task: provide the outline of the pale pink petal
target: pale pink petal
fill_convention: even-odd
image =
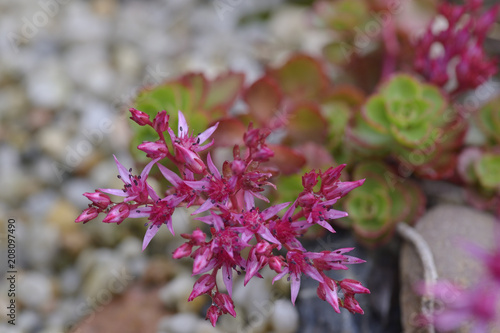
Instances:
[[[166,179],[175,187],[179,186],[180,183],[181,185],[182,180],[176,173],[170,170],[161,164],[158,164],[160,171],[165,178]]]
[[[210,153],[208,153],[207,160],[209,169],[212,174],[214,174],[217,179],[221,179],[221,175],[219,171],[214,164],[211,157]]]
[[[341,211],[332,209],[328,210],[327,210],[324,215],[324,218],[331,219],[336,219],[348,216],[348,213],[346,212]]]
[[[187,135],[188,133],[188,125],[184,116],[182,112],[179,109],[178,114],[178,136],[181,138]]]
[[[153,188],[152,188],[149,184],[147,188],[149,196],[153,199],[154,203],[155,202],[157,201],[161,199],[159,197],[156,193]]]
[[[205,201],[198,209],[194,211],[191,215],[195,215],[206,211],[213,207],[216,204],[209,199]]]
[[[141,173],[141,180],[145,181],[147,178],[149,174],[151,169],[155,163],[157,163],[160,159],[161,158],[156,158],[147,164]]]
[[[281,247],[281,244],[272,234],[266,227],[262,226],[261,226],[258,232],[264,239],[272,243],[274,243],[278,245],[278,249],[282,248]]]
[[[323,220],[324,221],[318,221],[317,224],[318,224],[326,229],[332,233],[336,233],[336,232],[329,223]]]
[[[324,279],[318,271],[317,269],[312,266],[306,265],[306,266],[304,269],[304,273],[306,274],[312,278],[322,283],[324,282]]]
[[[151,211],[151,207],[143,207],[139,208],[131,210],[128,217],[130,218],[134,218],[147,217],[150,215]]]
[[[232,269],[228,264],[224,264],[222,268],[222,270],[223,280],[229,295],[232,297]]]
[[[298,274],[292,273],[290,277],[291,291],[291,298],[292,304],[296,305],[295,304],[296,298],[297,298],[300,287],[300,277]]]
[[[128,184],[130,183],[129,176],[129,172],[118,160],[114,154],[113,156],[118,169],[120,176],[122,180],[123,181]]]
[[[266,202],[269,203],[269,199],[267,198],[259,192],[247,191],[248,192],[249,192],[254,196],[257,198]]]
[[[204,190],[208,187],[209,183],[208,181],[201,180],[199,181],[184,181],[185,184],[194,189],[199,191],[203,191]]]
[[[159,224],[151,224],[147,229],[145,236],[144,235],[142,250],[144,251],[146,247],[147,247],[151,240],[157,233],[158,232],[161,225]]]
[[[217,128],[219,124],[218,121],[215,125],[209,128],[200,134],[198,135],[199,143],[203,143],[204,142],[214,133]]]
[[[125,191],[124,193],[122,189],[98,189],[99,191],[110,194],[117,196],[124,197],[128,196],[127,195],[127,194]]]
[[[278,280],[280,279],[288,273],[289,271],[288,267],[284,267],[282,271],[273,278],[272,283],[273,284]]]
[[[172,219],[173,218],[169,217],[166,223],[167,225],[167,227],[171,233],[171,234],[175,236],[175,231],[174,233]]]
[[[286,202],[286,203],[279,204],[268,208],[263,211],[262,210],[261,217],[265,220],[266,220],[274,216],[280,211],[285,208],[290,204],[290,202]]]
[[[244,192],[244,197],[245,207],[247,211],[249,211],[253,208],[255,207],[255,203],[254,198],[249,190]]]

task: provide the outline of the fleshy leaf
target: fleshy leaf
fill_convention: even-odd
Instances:
[[[309,56],[300,54],[294,56],[290,59],[280,68],[271,70],[269,74],[275,78],[279,83],[285,95],[295,101],[304,100],[312,100],[317,99],[323,95],[328,87],[329,83],[323,68],[319,61]]]
[[[493,154],[484,154],[479,161],[477,161],[475,165],[475,169],[480,185],[486,189],[491,190],[500,190],[500,154]]]
[[[214,140],[214,145],[217,147],[232,147],[235,145],[243,145],[243,134],[245,133],[246,129],[243,123],[239,120],[235,118],[225,118],[220,120],[219,119],[219,124],[217,129],[212,136]]]
[[[204,103],[204,108],[208,110],[219,109],[226,109],[233,104],[242,89],[244,81],[244,74],[238,73],[228,73],[218,77],[209,83],[207,94]]]
[[[302,103],[295,106],[288,115],[288,127],[287,125],[288,137],[284,140],[292,145],[303,143],[309,141],[320,143],[323,143],[326,137],[327,131],[327,123],[321,114],[318,105],[314,103]]]
[[[249,108],[249,113],[256,119],[263,124],[264,124],[270,120],[279,107],[282,97],[278,84],[271,76],[264,76],[252,84],[244,93],[243,99],[247,104]]]
[[[273,145],[269,144],[268,147],[274,152],[274,156],[269,160],[268,164],[275,166],[285,175],[289,175],[298,172],[306,164],[306,160],[304,156],[288,147],[281,145]]]

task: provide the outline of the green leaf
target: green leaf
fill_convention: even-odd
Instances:
[[[382,134],[388,133],[389,122],[387,118],[387,110],[383,96],[376,95],[370,98],[369,98],[361,112],[363,118],[373,129]]]
[[[419,83],[409,75],[402,74],[398,74],[391,78],[382,89],[381,92],[387,99],[392,100],[396,99],[403,100],[413,100],[419,97]]]
[[[285,95],[295,101],[304,100],[313,100],[321,97],[325,92],[329,84],[327,77],[321,64],[315,59],[306,55],[299,54],[294,56],[280,68],[272,70],[268,73],[278,81],[281,88]]]
[[[294,174],[290,175],[283,175],[279,177],[276,184],[279,197],[280,201],[285,202],[292,202],[296,200],[299,194],[303,191],[302,180],[302,176],[299,174]]]
[[[387,111],[387,116],[390,120],[391,124],[401,128],[411,127],[419,124],[426,121],[430,121],[429,116],[429,112],[433,110],[429,108],[431,107],[426,101],[420,100],[393,100],[389,101]]]
[[[249,108],[249,113],[262,124],[267,125],[266,123],[271,120],[271,119],[277,111],[280,105],[282,97],[278,84],[271,76],[264,76],[252,84],[244,93],[243,99],[247,104]]]
[[[421,123],[411,127],[400,128],[395,125],[391,124],[390,130],[397,142],[406,147],[411,148],[417,148],[421,145],[429,138],[430,130],[429,125],[425,123]]]
[[[424,100],[428,102],[430,109],[434,110],[434,113],[441,113],[437,111],[443,110],[447,107],[447,102],[445,98],[438,88],[431,85],[427,84],[422,87],[421,92],[421,96]]]
[[[269,162],[265,163],[276,167],[280,170],[282,174],[287,175],[293,174],[299,172],[306,163],[306,159],[301,154],[290,148],[282,145],[275,145],[269,144],[268,146],[274,153],[274,157],[271,158]]]
[[[288,121],[287,130],[288,134],[284,141],[291,145],[295,145],[310,141],[323,144],[327,134],[327,123],[321,114],[318,104],[312,103],[302,103],[295,106],[288,115]]]
[[[500,190],[500,155],[487,153],[482,156],[480,160],[476,162],[475,166],[475,170],[479,180],[481,186],[486,189],[491,190]]]
[[[204,105],[205,109],[210,110],[217,109],[215,108],[227,109],[233,104],[241,90],[243,86],[244,80],[244,75],[240,73],[228,73],[218,77],[213,81],[209,83],[208,89]]]

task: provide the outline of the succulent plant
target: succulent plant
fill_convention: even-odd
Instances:
[[[415,70],[424,76],[426,80],[444,88],[449,88],[450,94],[458,94],[477,87],[485,82],[498,71],[496,61],[488,58],[483,46],[488,32],[494,23],[500,9],[500,5],[492,6],[486,13],[481,13],[482,0],[466,0],[464,5],[454,5],[444,1],[437,9],[442,20],[446,20],[446,29],[435,33],[435,20],[430,23],[426,31],[415,46],[416,54],[414,65]],[[437,44],[441,46],[442,52],[436,54],[434,47]]]
[[[489,102],[480,109],[475,115],[475,121],[477,125],[485,137],[486,144],[491,146],[500,145],[500,113],[498,110],[500,103],[500,95]]]
[[[464,182],[468,185],[467,192],[467,197],[472,205],[479,209],[488,209],[500,211],[499,205],[500,201],[500,152],[497,146],[496,150],[484,150],[477,147],[471,147],[464,150],[460,155],[458,162],[458,172]]]
[[[455,150],[461,143],[465,128],[461,123],[459,118],[453,117],[447,112],[448,102],[438,88],[432,85],[419,82],[414,78],[405,74],[398,74],[393,76],[381,86],[378,92],[369,98],[354,119],[353,126],[349,129],[348,134],[354,144],[354,148],[367,155],[391,156],[415,171],[420,175],[427,178],[443,178],[450,177],[454,171]]]
[[[203,74],[191,73],[154,87],[147,87],[140,91],[132,106],[154,117],[159,110],[165,110],[173,115],[170,121],[176,127],[177,121],[176,115],[178,110],[183,110],[186,117],[192,125],[192,129],[198,134],[211,123],[226,116],[243,88],[244,74],[230,72],[209,81]],[[156,139],[155,133],[150,127],[133,124],[133,138],[131,142],[131,151],[138,160],[145,161],[145,157],[135,149],[141,142]],[[243,126],[241,134],[246,130]]]
[[[339,220],[344,226],[351,227],[360,241],[367,246],[379,245],[389,240],[393,234],[396,222],[414,223],[423,212],[425,207],[425,196],[414,180],[399,178],[384,162],[372,161],[359,164],[353,171],[353,178],[358,179],[366,178],[364,185],[355,191],[351,192],[350,197],[344,201],[343,207],[349,210],[349,216]]]

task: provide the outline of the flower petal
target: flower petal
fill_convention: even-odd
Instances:
[[[156,158],[147,164],[141,173],[141,180],[144,181],[146,180],[149,174],[151,169],[155,163],[157,163],[160,159],[161,158]]]
[[[160,171],[165,178],[166,179],[175,187],[180,186],[178,185],[182,183],[182,179],[174,172],[170,170],[161,164],[158,164]]]
[[[216,204],[209,199],[205,201],[198,209],[194,211],[191,215],[195,215],[206,211],[213,207]]]
[[[287,202],[285,203],[279,204],[268,208],[263,211],[262,210],[261,217],[265,220],[267,220],[275,215],[276,215],[276,213],[287,207],[290,203],[291,202]]]
[[[209,128],[200,134],[198,136],[199,142],[200,144],[204,142],[214,133],[217,128],[219,124],[219,122],[218,121],[215,125]]]
[[[110,194],[117,196],[124,197],[128,196],[127,195],[127,193],[120,189],[98,189],[99,191]]]
[[[186,136],[188,133],[188,125],[184,116],[182,112],[179,109],[178,114],[178,137],[181,137],[179,138]]]
[[[229,295],[232,297],[232,269],[228,264],[224,264],[222,268],[222,270],[223,280]]]
[[[161,225],[159,224],[153,224],[149,226],[144,237],[143,241],[142,250],[144,251],[146,247],[147,247],[151,240],[157,233],[158,232]]]
[[[221,175],[219,171],[215,165],[214,164],[211,157],[210,153],[208,153],[207,160],[208,166],[211,173],[215,175],[217,179],[221,179]]]
[[[291,291],[291,300],[293,305],[295,305],[296,298],[297,298],[300,287],[300,277],[298,274],[294,273],[292,273],[290,277]]]
[[[113,156],[118,169],[120,176],[122,180],[123,181],[128,184],[130,183],[129,178],[129,172],[118,160],[114,154]]]

